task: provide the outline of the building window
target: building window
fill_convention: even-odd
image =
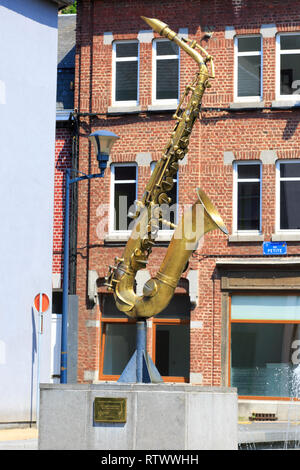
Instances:
[[[238,162],[234,164],[234,219],[233,232],[244,231],[254,231],[259,232],[261,229],[261,164],[256,162],[250,162]]]
[[[170,224],[178,224],[178,172],[173,175],[173,187],[167,192],[167,196],[172,199],[171,200],[170,204],[161,204],[161,217],[164,221],[160,221],[159,229],[164,231],[174,230]],[[152,173],[155,167],[156,162],[152,162],[150,166]]]
[[[152,352],[151,356],[165,382],[188,382],[189,378],[190,358],[190,301],[188,295],[175,295],[166,309],[159,314],[153,317]],[[116,308],[113,294],[102,294],[100,303],[101,317],[101,336],[99,378],[103,380],[118,380],[136,349],[136,320],[130,318]]]
[[[230,385],[238,388],[238,395],[244,397],[254,396],[261,397],[292,397],[296,376],[295,370],[299,364],[300,326],[300,296],[294,295],[231,295],[231,321],[230,336],[231,340],[230,351]]]
[[[113,380],[117,380],[122,373],[134,352],[136,348],[136,322],[121,312],[116,308],[113,295],[109,294],[103,294],[101,301],[101,340],[100,363],[99,373],[100,379]]]
[[[300,214],[299,210],[300,190],[300,161],[278,161],[277,166],[277,230],[300,230]]]
[[[124,105],[137,105],[139,100],[138,92],[139,74],[139,43],[136,41],[123,41],[121,42],[114,42],[113,45],[113,99],[112,97],[113,104]]]
[[[153,344],[152,348],[153,354],[153,360],[160,374],[165,382],[189,382],[190,358],[190,300],[188,295],[175,295],[171,301],[167,308],[153,318],[153,331],[152,338]]]
[[[235,37],[235,101],[256,101],[262,99],[262,43],[261,36],[240,36],[242,37]]]
[[[133,221],[128,216],[129,209],[133,206],[137,196],[137,165],[133,163],[134,164],[113,164],[111,167],[111,199],[110,222],[110,232],[119,231],[126,231],[130,230],[129,224]]]
[[[162,103],[167,104],[176,104],[177,106],[179,91],[179,47],[172,41],[162,39],[158,39],[153,41],[153,103],[156,104]]]
[[[291,99],[299,100],[300,86],[300,33],[290,33],[286,34],[279,34],[276,39],[277,43],[277,94],[278,98]]]

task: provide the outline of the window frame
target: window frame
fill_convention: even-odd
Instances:
[[[259,34],[254,34],[250,35],[236,35],[234,38],[234,102],[261,102],[263,98],[263,37]],[[261,62],[260,85],[260,96],[246,96],[238,97],[238,58],[241,56],[253,56],[258,54],[261,58]],[[261,42],[261,50],[256,52],[255,51],[245,52],[238,52],[238,39],[243,38],[252,38],[255,37],[259,37]]]
[[[285,100],[294,101],[300,101],[300,93],[296,94],[280,95],[280,82],[281,76],[280,69],[281,57],[281,53],[280,38],[283,36],[289,36],[296,35],[300,36],[300,31],[298,32],[294,32],[280,33],[276,34],[276,67],[275,65],[276,73],[276,86],[275,84],[276,89],[275,94],[278,101],[282,100],[287,101]],[[290,49],[288,50],[284,50],[284,54],[288,54],[297,53],[300,55],[300,49]],[[299,85],[298,90],[300,87],[300,77],[299,80]]]
[[[126,107],[131,106],[138,106],[139,102],[139,86],[140,64],[140,42],[136,39],[134,40],[119,40],[113,41],[112,48],[112,106],[122,106]],[[119,101],[116,100],[116,63],[119,62],[136,61],[138,62],[137,67],[137,100]],[[116,58],[116,46],[121,43],[123,44],[126,43],[138,43],[138,53],[137,57],[130,57]]]
[[[115,204],[115,184],[121,184],[126,182],[133,183],[133,180],[115,180],[115,168],[118,167],[129,167],[127,166],[135,167],[136,171],[135,189],[135,200],[137,200],[138,186],[138,167],[137,163],[133,162],[129,163],[120,163],[116,162],[111,164],[110,169],[110,176],[111,174],[110,183],[110,194],[109,217],[109,235],[117,235],[127,237],[131,232],[131,230],[116,230],[114,226],[115,216],[114,210]]]
[[[173,55],[157,56],[156,52],[157,48],[156,46],[158,42],[166,42],[170,40],[163,38],[157,38],[152,41],[152,105],[178,105],[179,101],[180,91],[180,48],[178,45],[178,55]],[[156,63],[157,65],[157,60],[161,60],[174,59],[174,58],[178,59],[178,88],[177,99],[156,99],[156,86],[157,70]]]
[[[262,231],[262,162],[257,160],[246,160],[244,161],[239,161],[233,162],[233,233],[237,235],[239,234],[248,235],[246,234],[253,235],[261,235]],[[259,228],[254,230],[238,230],[238,185],[239,181],[248,182],[252,182],[259,181],[260,185],[260,201],[259,208],[260,212],[259,223]],[[244,179],[245,178],[239,179],[238,176],[238,166],[241,165],[250,165],[248,164],[255,165],[260,165],[260,176],[259,180],[254,178]]]
[[[276,192],[275,214],[276,212],[275,221],[275,232],[279,234],[292,234],[299,235],[300,229],[280,229],[280,209],[281,205],[280,194],[280,183],[283,179],[283,181],[299,181],[300,184],[300,177],[280,177],[280,164],[299,163],[300,165],[300,159],[283,159],[278,161],[277,159],[275,169],[276,167],[276,187],[275,194]]]
[[[232,323],[260,323],[265,324],[269,323],[286,324],[300,324],[300,320],[257,320],[233,320],[231,317],[231,309],[232,311],[231,300],[233,295],[254,296],[285,296],[300,296],[300,290],[286,291],[284,290],[279,292],[269,291],[267,290],[263,292],[259,291],[243,291],[231,292],[228,297],[229,307],[228,331],[227,372],[227,378],[228,387],[231,387],[231,350],[232,352],[231,344],[231,327]],[[238,395],[238,399],[263,400],[270,400],[274,399],[280,401],[289,401],[293,398],[290,397],[278,397],[266,396],[244,395]],[[299,397],[292,400],[296,401],[300,401]]]
[[[109,324],[113,324],[117,323],[122,324],[135,324],[137,320],[130,318],[125,318],[103,317],[101,312],[100,312],[100,344],[99,367],[99,380],[108,380],[117,381],[120,377],[120,375],[105,374],[103,373],[104,361],[105,350],[106,330],[106,326]]]

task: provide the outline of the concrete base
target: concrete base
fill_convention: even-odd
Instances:
[[[39,450],[61,449],[66,450],[197,450],[238,449],[238,404],[236,389],[231,388],[194,386],[187,384],[134,384],[103,383],[99,384],[40,384]],[[93,410],[95,397],[127,398],[127,423],[94,423]]]

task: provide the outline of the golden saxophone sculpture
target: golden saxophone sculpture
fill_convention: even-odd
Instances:
[[[136,219],[135,224],[125,248],[122,258],[115,258],[116,266],[110,266],[106,282],[109,291],[113,292],[117,308],[130,317],[144,319],[155,315],[162,311],[169,303],[172,298],[180,278],[187,266],[191,253],[196,250],[200,238],[207,232],[218,228],[226,234],[227,230],[219,214],[209,199],[202,190],[197,189],[198,199],[192,207],[186,211],[177,227],[161,218],[161,204],[168,204],[172,201],[166,194],[173,188],[173,177],[177,173],[179,165],[178,161],[183,159],[188,150],[189,139],[194,123],[199,115],[202,98],[206,88],[211,87],[209,79],[214,77],[213,59],[197,42],[181,39],[164,23],[156,19],[142,17],[151,27],[162,36],[174,42],[191,56],[199,64],[199,69],[193,82],[187,86],[173,117],[177,122],[161,158],[157,163],[146,188],[141,201],[136,201],[136,212],[130,216]],[[138,270],[145,268],[159,229],[160,222],[176,228],[161,267],[155,277],[145,283],[142,296],[138,296],[135,291],[135,278]],[[182,111],[181,106],[185,99],[187,102],[186,109]],[[199,209],[202,209],[202,223],[199,223]],[[210,74],[206,63],[210,63]]]

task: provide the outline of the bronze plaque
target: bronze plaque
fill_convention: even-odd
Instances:
[[[113,423],[125,423],[127,416],[127,399],[125,398],[96,397],[94,401],[94,422]]]

